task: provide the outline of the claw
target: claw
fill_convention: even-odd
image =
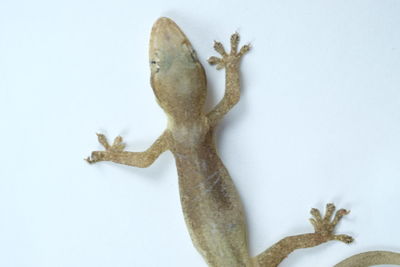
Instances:
[[[95,152],[92,152],[91,156],[90,156],[84,159],[90,164],[93,164],[99,161],[99,159],[96,155]]]
[[[326,222],[329,222],[331,219],[334,212],[336,208],[335,208],[334,204],[330,203],[329,202],[326,206],[326,212],[323,220]]]
[[[319,210],[314,208],[312,208],[310,212],[313,217],[315,217],[316,220],[322,220],[322,218]]]
[[[245,45],[240,49],[240,50],[238,54],[240,56],[242,56],[246,53],[251,49],[251,45],[249,44]]]
[[[209,64],[214,65],[220,64],[221,60],[222,59],[213,56],[211,57],[207,60]]]
[[[238,33],[236,31],[235,33],[231,35],[231,40],[230,38],[231,44],[231,54],[235,54],[237,53],[237,49],[240,39],[240,37]]]
[[[96,133],[97,134],[99,143],[106,149],[109,149],[110,146],[109,145],[107,139],[104,134]]]
[[[349,244],[353,242],[354,240],[354,238],[350,236],[346,235],[336,235],[332,238],[335,240],[343,242],[347,244]]]
[[[121,136],[117,136],[114,140],[113,144],[110,149],[114,151],[123,151],[124,147],[125,149],[125,144],[121,142],[123,141],[123,140]]]
[[[336,226],[338,222],[342,219],[342,217],[350,213],[350,211],[349,210],[341,209],[337,211],[333,220],[332,223],[333,226]]]
[[[215,41],[214,42],[214,48],[217,52],[223,56],[223,57],[227,55],[223,46],[222,43]]]
[[[117,145],[123,142],[121,141],[123,140],[121,136],[117,136],[114,140],[113,145]]]
[[[224,63],[223,59],[222,59],[215,57],[210,57],[208,60],[209,64],[214,65],[216,65],[216,69],[219,70],[223,68],[224,68]]]

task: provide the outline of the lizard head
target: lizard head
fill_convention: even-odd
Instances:
[[[206,76],[203,67],[197,58],[196,54],[186,36],[172,20],[168,18],[162,17],[157,20],[153,26],[150,40],[149,53],[151,72],[151,85],[155,94],[159,104],[167,114],[175,119],[180,119],[184,120],[202,115],[206,94]]]

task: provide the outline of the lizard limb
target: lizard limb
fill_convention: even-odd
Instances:
[[[388,251],[371,251],[363,253],[357,254],[348,258],[333,267],[365,267],[377,265],[391,264],[396,265],[400,265],[400,254]]]
[[[150,166],[158,157],[162,153],[168,149],[167,137],[167,133],[165,131],[146,151],[142,152],[132,152],[124,151],[125,146],[122,142],[122,137],[116,137],[112,145],[110,146],[106,138],[103,134],[97,134],[99,142],[103,145],[106,150],[104,151],[93,151],[90,157],[86,158],[86,161],[91,164],[101,161],[111,161],[117,163],[131,166],[144,168]]]
[[[312,209],[310,213],[314,216],[310,220],[315,229],[315,233],[311,233],[287,237],[281,240],[255,258],[260,267],[276,267],[292,252],[297,249],[314,247],[326,242],[333,240],[341,241],[345,243],[350,243],[354,240],[352,237],[345,235],[336,235],[333,233],[335,227],[344,215],[348,214],[349,211],[342,209],[338,210],[332,221],[332,217],[336,207],[332,204],[327,204],[326,209],[326,213],[324,217],[322,217],[318,209]]]
[[[223,58],[214,57],[210,57],[208,61],[211,65],[216,65],[217,70],[225,68],[225,93],[223,98],[216,106],[207,116],[212,126],[215,126],[218,121],[239,101],[240,97],[240,75],[239,70],[240,60],[243,55],[250,50],[250,46],[248,45],[243,46],[238,53],[239,33],[234,33],[231,37],[230,41],[231,43],[231,50],[229,54],[225,52],[223,45],[219,42],[214,42],[214,48]]]

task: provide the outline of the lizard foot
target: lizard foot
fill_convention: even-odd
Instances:
[[[97,133],[99,143],[107,150],[103,151],[93,151],[90,157],[89,157],[85,159],[89,164],[95,163],[101,161],[107,160],[109,155],[114,152],[121,152],[125,149],[125,145],[121,136],[117,136],[114,140],[113,144],[110,146],[105,135]]]
[[[336,235],[333,233],[335,227],[342,218],[343,216],[348,215],[350,211],[343,209],[339,209],[335,214],[332,221],[332,217],[334,213],[336,208],[335,208],[334,204],[330,203],[326,205],[326,213],[322,218],[320,211],[317,209],[313,208],[310,212],[313,217],[310,220],[315,230],[315,233],[321,235],[322,238],[328,240],[335,240],[343,242],[347,244],[353,242],[354,239],[350,236],[346,235]]]
[[[222,43],[215,41],[214,44],[214,48],[222,57],[223,58],[214,57],[214,56],[209,58],[208,61],[211,65],[216,65],[217,70],[225,68],[226,67],[234,67],[238,66],[241,58],[244,54],[250,50],[250,46],[249,44],[245,45],[238,51],[238,46],[240,38],[238,33],[234,33],[231,37],[230,40],[231,46],[231,50],[229,54],[227,53],[226,52],[222,44]]]

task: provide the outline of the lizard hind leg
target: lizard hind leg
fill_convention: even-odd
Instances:
[[[354,239],[347,235],[338,235],[334,234],[335,227],[342,218],[350,212],[342,208],[335,213],[335,206],[331,203],[326,205],[326,212],[323,217],[318,209],[311,209],[310,214],[311,212],[312,217],[310,220],[314,228],[314,233],[311,233],[286,237],[281,240],[254,258],[255,266],[260,267],[277,267],[289,254],[297,249],[313,247],[332,240],[340,241],[346,243],[351,243]]]

